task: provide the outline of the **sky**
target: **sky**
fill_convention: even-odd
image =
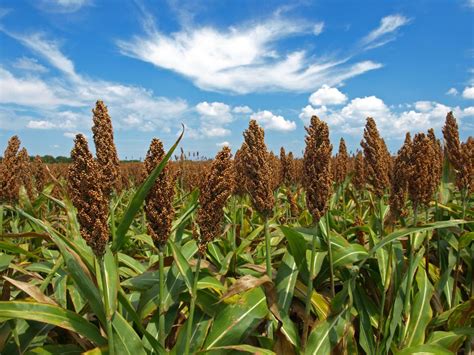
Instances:
[[[264,127],[267,146],[276,153],[282,145],[300,157],[304,148],[305,127],[313,114],[328,122],[335,153],[341,136],[352,152],[359,148],[366,117],[373,116],[391,151],[395,153],[399,148],[407,131],[414,133],[433,127],[439,135],[448,111],[452,110],[459,122],[461,139],[474,134],[474,0],[402,0],[398,1],[364,0],[271,1],[121,0],[3,0],[0,4],[0,151],[4,150],[10,136],[17,134],[31,155],[69,155],[75,134],[82,133],[91,141],[92,109],[99,98],[104,101],[112,118],[118,152],[121,159],[143,158],[153,137],[161,139],[167,147],[171,146],[183,124],[185,128],[182,149],[211,157],[224,145],[229,145],[235,153],[242,143],[242,133],[252,118]]]

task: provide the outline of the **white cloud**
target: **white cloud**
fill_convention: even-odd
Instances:
[[[187,27],[178,32],[168,35],[157,30],[149,30],[145,36],[136,36],[128,41],[119,41],[118,46],[123,54],[151,63],[158,67],[173,71],[188,78],[198,87],[205,90],[231,92],[241,94],[270,91],[290,91],[307,92],[315,89],[323,83],[330,85],[336,85],[347,79],[381,67],[381,64],[370,61],[349,63],[351,57],[318,59],[302,50],[296,50],[286,53],[278,52],[276,44],[281,40],[292,35],[308,33],[312,30],[311,26],[303,21],[293,21],[274,18],[262,23],[251,23],[226,29],[219,29],[211,27]]]
[[[464,89],[462,94],[463,98],[470,99],[474,99],[474,86],[470,86],[472,87],[467,87]]]
[[[320,23],[316,23],[313,27],[313,34],[316,36],[320,35],[323,32],[325,24],[324,22],[318,22]]]
[[[219,102],[215,102],[209,103],[205,101],[200,103],[196,105],[196,110],[201,116],[205,120],[212,124],[219,124],[217,125],[223,124],[230,123],[233,118],[231,113],[231,109],[229,105]]]
[[[224,142],[216,143],[216,146],[220,147],[229,146],[230,146],[230,143],[227,141],[222,141]]]
[[[87,5],[91,5],[93,1],[89,0],[40,0],[38,4],[41,10],[46,12],[61,13],[70,13],[75,12]]]
[[[401,27],[409,23],[410,19],[402,15],[396,14],[387,16],[381,19],[379,27],[372,31],[366,36],[362,40],[362,44],[367,47],[367,49],[378,47],[387,43],[395,39],[395,35],[397,30]]]
[[[229,129],[221,127],[207,127],[201,129],[201,133],[205,136],[210,137],[221,137],[230,135],[231,131]]]
[[[29,121],[27,125],[27,128],[36,129],[43,129],[41,130],[48,129],[52,129],[57,127],[52,123],[52,122],[44,120],[40,120],[36,121],[32,120],[33,121]]]
[[[320,88],[309,97],[309,101],[312,105],[316,106],[327,105],[334,105],[343,104],[347,99],[346,95],[341,92],[336,88],[332,88],[327,85],[324,85]]]
[[[73,62],[61,52],[56,41],[47,39],[41,34],[35,33],[28,35],[22,35],[2,30],[7,34],[11,36],[36,53],[44,57],[47,62],[60,71],[60,75],[46,78],[35,76],[16,77],[8,71],[0,67],[0,88],[6,87],[10,90],[0,90],[0,103],[13,104],[36,109],[36,115],[42,118],[32,120],[42,120],[54,122],[56,128],[67,129],[79,127],[89,127],[91,115],[90,110],[98,99],[102,99],[107,104],[114,123],[114,128],[135,128],[141,130],[154,130],[158,128],[162,131],[170,131],[170,126],[179,126],[179,120],[189,109],[186,100],[154,96],[152,91],[138,86],[126,85],[108,81],[86,77],[77,73]],[[16,115],[19,122],[25,122],[25,114],[19,111]],[[71,120],[73,114],[78,115],[79,119]],[[67,107],[58,111],[58,106]],[[64,121],[60,125],[55,119]]]
[[[239,114],[246,114],[251,113],[254,111],[248,106],[237,106],[232,109],[233,114],[234,113]]]
[[[458,90],[455,88],[450,88],[446,93],[447,95],[456,96],[458,95]]]
[[[316,108],[310,105],[306,105],[308,106],[304,107],[299,115],[299,117],[304,123],[306,126],[309,122],[311,117],[314,116],[324,119],[324,116],[327,114],[328,110],[326,106],[321,106]]]
[[[13,63],[13,67],[14,67],[21,70],[34,72],[43,73],[48,71],[48,69],[42,65],[38,63],[37,59],[33,58],[26,57],[22,56],[24,57],[19,58]]]
[[[59,97],[58,93],[45,82],[37,77],[17,77],[7,70],[0,67],[0,103],[4,103],[24,105],[36,107],[55,107],[62,104],[66,104],[75,105],[74,101]]]
[[[281,116],[275,115],[270,111],[264,110],[265,111],[260,111],[252,114],[250,118],[255,120],[267,130],[283,131],[283,132],[295,130],[296,128],[296,123],[292,121],[288,120]]]

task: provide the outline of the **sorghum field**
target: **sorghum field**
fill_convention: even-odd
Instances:
[[[474,138],[460,142],[455,116],[448,112],[440,138],[431,130],[407,136],[397,155],[390,155],[373,119],[368,117],[359,153],[349,156],[344,141],[330,143],[328,125],[314,115],[306,131],[303,159],[297,159],[282,147],[278,157],[266,149],[263,129],[253,120],[243,134],[245,143],[235,153],[225,146],[213,160],[193,159],[179,149],[180,139],[187,139],[185,130],[174,145],[166,148],[158,138],[152,140],[144,163],[120,163],[113,139],[112,122],[104,102],[98,101],[93,112],[92,143],[80,134],[75,138],[71,164],[44,164],[39,157],[31,159],[17,136],[10,137],[0,167],[0,263],[1,281],[0,324],[0,353],[5,354],[150,354],[154,353],[359,354],[466,354],[472,351],[474,312],[473,284],[474,230]],[[91,155],[91,144],[95,145],[96,156]]]

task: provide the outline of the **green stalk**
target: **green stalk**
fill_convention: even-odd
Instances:
[[[266,268],[268,277],[272,280],[272,273],[271,254],[270,235],[269,231],[268,218],[269,217],[265,216],[264,226],[265,238],[265,244],[266,252],[265,250],[266,264]]]
[[[189,312],[188,325],[186,331],[186,337],[185,350],[184,354],[187,355],[189,354],[191,339],[193,318],[194,316],[195,304],[197,296],[197,285],[199,276],[201,259],[201,255],[198,251],[198,257],[196,267],[191,294],[191,299]]]
[[[412,239],[412,235],[409,235],[408,243],[409,249],[409,262],[407,278],[405,295],[402,314],[407,318],[408,306],[410,298],[411,290],[411,285],[413,281],[414,253],[414,244]],[[417,222],[417,205],[414,206],[414,217],[413,226],[417,227],[416,226]],[[407,326],[404,329],[404,335],[401,339],[402,342],[406,334]]]
[[[307,290],[305,302],[305,316],[304,321],[303,336],[302,340],[303,344],[303,349],[306,342],[308,336],[309,326],[309,321],[311,305],[311,299],[313,288],[313,283],[314,265],[316,250],[316,241],[318,233],[318,222],[314,228],[312,235],[312,242],[311,255],[310,270],[308,275],[307,286]]]
[[[165,348],[165,315],[164,304],[165,290],[164,267],[164,252],[160,247],[159,252],[159,342],[162,347]]]
[[[430,278],[429,273],[429,231],[426,232],[425,247],[425,266],[426,272],[428,279]],[[429,215],[428,208],[426,208],[425,211],[425,223],[427,224],[429,219]]]
[[[379,347],[381,340],[381,335],[383,327],[384,321],[384,313],[386,298],[386,287],[389,281],[389,270],[391,259],[392,248],[392,244],[390,242],[389,249],[389,253],[387,261],[387,269],[386,267],[387,272],[385,280],[383,280],[382,300],[381,300],[379,312],[379,316],[378,335],[377,334],[378,339],[376,347],[376,353],[378,353]],[[383,220],[383,213],[382,206],[383,208],[382,198],[380,198],[378,206],[380,229],[379,227],[380,240],[382,240],[384,235]]]
[[[106,329],[108,345],[108,351],[109,355],[114,355],[115,353],[113,337],[112,314],[107,314],[106,321]],[[104,290],[108,287],[105,281],[106,280],[105,273],[104,261],[102,257],[99,262],[100,268],[100,273],[102,285],[102,290],[104,293],[104,300],[105,310],[109,310],[109,305],[108,298],[106,295]],[[109,313],[108,311],[106,312]]]
[[[453,287],[452,295],[451,304],[454,305],[457,288],[457,284],[459,276],[460,256],[461,251],[458,245],[458,250],[456,260],[455,273]],[[461,192],[462,206],[462,217],[463,221],[465,219],[466,205],[466,192],[464,188]],[[460,236],[463,236],[462,235],[464,231],[464,224],[462,224],[460,228],[461,228]]]
[[[326,213],[325,219],[326,219],[327,240],[328,250],[329,261],[330,271],[330,278],[331,292],[333,298],[335,295],[334,275],[333,262],[332,250],[330,234],[329,213]]]
[[[3,235],[3,220],[4,210],[3,205],[0,205],[0,235]]]

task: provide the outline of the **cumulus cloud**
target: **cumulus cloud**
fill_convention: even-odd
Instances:
[[[230,146],[230,143],[227,141],[222,141],[224,142],[216,143],[216,146],[220,147],[229,146]]]
[[[362,39],[362,43],[367,49],[381,46],[395,39],[397,30],[411,21],[405,16],[398,14],[385,16],[381,19],[379,27],[372,31],[366,36]]]
[[[287,120],[283,117],[278,115],[274,115],[271,111],[263,110],[265,111],[260,111],[252,114],[250,118],[255,120],[267,130],[272,130],[285,132],[295,130],[296,128],[296,123],[292,121]]]
[[[393,107],[389,107],[382,99],[372,95],[373,96],[359,97],[353,99],[343,107],[339,109],[323,106],[315,108],[310,105],[308,105],[302,109],[299,117],[306,125],[312,115],[316,115],[327,122],[330,126],[332,131],[350,135],[361,136],[367,117],[371,117],[375,118],[378,127],[382,133],[389,139],[402,137],[408,131],[414,132],[427,130],[429,128],[439,129],[444,123],[447,113],[452,110],[457,118],[461,121],[468,117],[474,116],[474,107],[468,107],[463,109],[457,106],[452,107],[433,101],[418,101],[409,105],[400,105],[401,111],[396,111]]]
[[[458,90],[455,88],[451,88],[445,93],[448,95],[453,96],[457,96],[458,94]]]
[[[309,97],[309,101],[312,105],[316,106],[327,105],[335,105],[342,104],[347,101],[346,95],[341,92],[336,88],[329,87],[328,85],[324,85],[316,91]]]
[[[273,16],[269,21],[258,23],[249,23],[224,29],[220,29],[208,26],[198,27],[189,26],[169,35],[156,29],[150,30],[149,18],[146,22],[147,33],[142,36],[136,36],[129,40],[122,40],[117,42],[121,52],[125,55],[150,63],[160,68],[168,69],[188,78],[198,87],[205,90],[230,92],[242,94],[271,91],[291,91],[306,92],[316,89],[323,81],[329,85],[335,85],[343,81],[371,70],[380,68],[381,64],[370,61],[350,62],[351,56],[343,58],[318,58],[302,49],[298,49],[285,53],[277,50],[278,42],[290,36],[306,34],[315,29],[304,21],[292,21]]]
[[[467,87],[464,89],[462,94],[463,98],[470,99],[474,99],[474,86],[469,86],[471,87]]]
[[[254,111],[248,106],[237,106],[233,108],[232,112],[238,114],[246,114],[251,113]]]

